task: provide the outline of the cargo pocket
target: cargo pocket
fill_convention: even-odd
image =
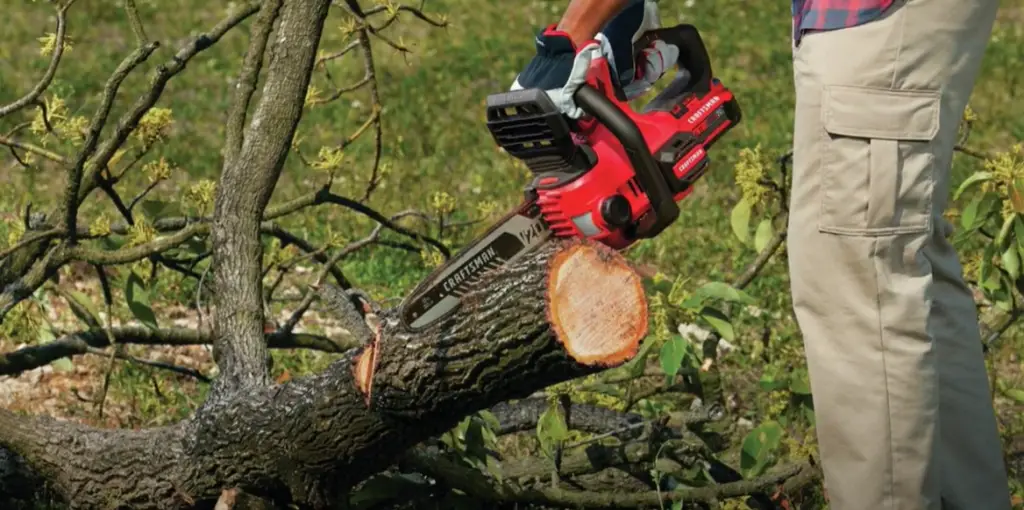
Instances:
[[[821,204],[818,227],[821,232],[844,235],[874,236],[925,232],[931,228],[933,202],[932,195],[935,184],[935,139],[939,129],[940,91],[899,90],[831,85],[823,88],[821,118],[824,129],[821,152]]]

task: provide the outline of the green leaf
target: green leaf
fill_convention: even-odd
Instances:
[[[634,378],[640,377],[646,369],[646,360],[649,355],[654,344],[653,338],[649,337],[643,341],[638,353],[634,358],[626,363],[622,368]]]
[[[467,427],[464,434],[464,438],[465,452],[470,458],[482,461],[486,461],[487,451],[483,435],[482,421],[473,417],[469,417]]]
[[[741,473],[746,478],[751,478],[759,476],[769,467],[772,460],[772,455],[780,444],[783,433],[783,429],[780,423],[776,421],[770,420],[764,422],[747,434],[743,441],[741,455]]]
[[[125,294],[128,306],[133,315],[141,322],[149,328],[154,329],[158,327],[155,315],[151,307],[149,292],[141,280],[136,273],[130,272],[126,282]]]
[[[804,418],[810,426],[815,426],[816,422],[816,416],[814,412],[813,408],[808,406],[807,403],[802,403],[800,407],[802,413]]]
[[[807,372],[801,369],[802,370],[797,370],[789,377],[789,388],[792,393],[800,395],[810,395],[811,391],[809,379]]]
[[[663,372],[667,375],[669,379],[674,379],[678,372],[687,353],[687,341],[679,335],[675,335],[665,341],[661,349],[659,358]]]
[[[737,238],[743,243],[747,245],[749,234],[749,225],[752,208],[752,204],[747,199],[741,199],[731,211],[730,220],[732,229]]]
[[[753,297],[741,290],[727,283],[718,281],[706,283],[696,290],[695,294],[703,298],[717,299],[730,302],[735,302],[745,304],[753,304],[755,301]]]
[[[72,361],[66,357],[61,358],[57,359],[50,363],[54,370],[60,372],[70,372],[74,370],[74,366]]]
[[[698,294],[692,294],[679,303],[679,307],[684,310],[698,310],[703,306],[703,302],[705,297]]]
[[[995,246],[1000,249],[1001,249],[1005,246],[1006,240],[1012,230],[1012,228],[1018,217],[1018,214],[1011,214],[1010,216],[1006,217],[994,242]]]
[[[568,429],[560,410],[556,402],[552,402],[544,412],[538,421],[536,429],[536,435],[540,443],[543,450],[550,455],[552,454],[556,445],[568,438]]]
[[[477,414],[486,427],[492,431],[500,430],[501,426],[499,421],[495,415],[490,411],[485,409],[478,412]]]
[[[1024,212],[1024,180],[1018,177],[1019,178],[1014,178],[1009,187],[1008,194],[1008,198],[1011,204],[1013,211],[1019,214]]]
[[[142,210],[147,218],[156,219],[167,216],[182,216],[181,211],[178,203],[158,200],[144,200],[140,203]]]
[[[789,383],[787,379],[783,377],[777,377],[776,370],[770,369],[762,373],[759,383],[760,388],[765,391],[771,391],[786,388]]]
[[[960,195],[965,191],[971,187],[982,182],[993,179],[994,174],[991,172],[985,171],[981,171],[973,174],[968,177],[963,181],[955,192],[952,200],[958,200]]]
[[[1003,266],[1013,280],[1018,279],[1020,268],[1020,261],[1017,246],[1011,245],[1004,250],[1001,257]]]
[[[37,343],[41,344],[45,344],[56,340],[56,337],[53,331],[49,325],[45,324],[38,329],[37,338]]]
[[[1019,215],[1013,225],[1014,236],[1016,240],[1018,246],[1020,250],[1024,250],[1024,220]]]
[[[68,290],[65,295],[72,300],[82,309],[72,306],[70,308],[73,314],[89,327],[100,327],[99,320],[99,315],[92,303],[91,299],[81,292],[74,290]],[[81,309],[85,310],[86,314],[83,314]]]
[[[764,219],[759,224],[756,230],[754,241],[754,249],[758,252],[763,251],[774,234],[772,223],[771,219]]]
[[[979,208],[982,202],[982,196],[977,196],[966,207],[961,214],[961,226],[966,230],[971,230],[978,218],[978,214]]]
[[[125,238],[118,236],[107,236],[100,239],[100,243],[106,250],[113,251],[117,250],[123,247],[126,241]]]
[[[1024,404],[1024,389],[1009,388],[1003,392],[1007,397],[1013,400],[1019,404]]]
[[[733,326],[725,314],[715,309],[709,308],[705,308],[701,313],[700,317],[716,330],[722,339],[729,341],[735,340],[735,334]]]
[[[995,254],[995,245],[990,243],[984,247],[979,269],[979,278],[981,287],[990,292],[998,288],[1000,284],[999,275],[998,271],[993,270],[992,259]]]

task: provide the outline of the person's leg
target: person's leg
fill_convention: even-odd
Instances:
[[[795,311],[803,333],[816,413],[819,448],[832,510],[1009,509],[1008,485],[982,355],[973,299],[962,279],[958,256],[946,238],[952,227],[941,217],[948,201],[950,165],[959,120],[970,95],[991,30],[999,0],[901,0],[881,19],[855,28],[806,34],[793,55],[797,98],[794,129],[793,187],[787,243]]]

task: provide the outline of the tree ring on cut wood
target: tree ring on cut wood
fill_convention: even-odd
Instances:
[[[648,328],[647,302],[641,278],[631,267],[623,256],[607,246],[588,242],[570,242],[551,257],[549,268],[547,296],[548,318],[558,340],[574,360],[585,365],[614,366],[630,359],[636,354],[641,341],[646,336]]]

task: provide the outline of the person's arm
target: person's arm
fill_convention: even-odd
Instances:
[[[571,0],[556,29],[568,33],[573,43],[578,47],[586,41],[592,40],[605,24],[613,18],[629,4],[630,0]]]

